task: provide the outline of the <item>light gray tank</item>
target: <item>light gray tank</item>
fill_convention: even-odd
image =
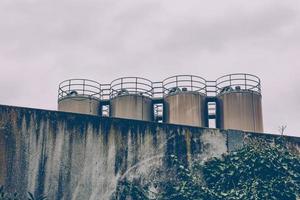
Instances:
[[[258,77],[248,74],[232,74],[221,77],[217,81],[217,96],[219,100],[220,118],[220,128],[227,129],[235,129],[247,131],[259,132],[263,132],[262,98],[260,86],[260,81]]]
[[[61,111],[77,113],[95,115],[99,115],[100,105],[100,84],[94,81],[83,79],[72,79],[61,82],[59,86],[58,105],[58,110]]]
[[[168,123],[185,125],[198,126],[202,127],[205,126],[205,105],[206,89],[205,79],[197,76],[187,75],[182,75],[178,76],[175,76],[168,78],[163,81],[164,93],[164,122]]]
[[[99,99],[91,98],[85,97],[87,96],[81,96],[79,95],[75,97],[66,97],[58,101],[58,110],[61,111],[69,112],[86,114],[97,115],[99,114]]]
[[[125,118],[132,119],[143,120],[148,121],[152,121],[152,111],[153,113],[152,106],[152,102],[151,98],[140,95],[130,94],[128,95],[124,95],[113,98],[110,103],[111,107],[111,117]]]
[[[151,100],[153,90],[151,81],[143,78],[135,77],[124,77],[115,80],[111,83],[110,104],[110,116],[112,117],[132,119],[149,121],[153,121],[153,111],[152,98]]]

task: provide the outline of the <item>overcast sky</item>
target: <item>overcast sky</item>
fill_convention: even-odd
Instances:
[[[156,81],[177,74],[195,74],[213,80],[224,74],[240,72],[250,73],[258,75],[262,81],[264,127],[266,132],[278,133],[278,126],[284,124],[288,126],[286,134],[300,136],[300,0],[253,0],[249,1],[237,0],[211,0],[207,1],[197,0],[106,0],[0,0],[0,104],[4,104],[55,110],[57,106],[57,88],[60,81],[70,78],[86,78],[95,80],[101,83],[107,83],[116,78],[123,76],[141,76]]]

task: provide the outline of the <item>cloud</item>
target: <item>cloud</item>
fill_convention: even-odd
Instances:
[[[265,8],[261,8],[255,12],[248,13],[242,10],[236,12],[230,13],[226,16],[222,16],[211,21],[207,21],[202,19],[192,18],[188,19],[176,24],[171,30],[167,40],[163,44],[163,48],[167,50],[194,51],[205,50],[212,51],[232,45],[232,43],[241,42],[245,43],[253,40],[270,39],[274,37],[283,27],[287,26],[295,20],[296,13],[295,9],[277,5]]]
[[[1,104],[8,104],[49,109],[56,109],[57,87],[58,83],[65,79],[78,77],[93,79],[103,83],[107,83],[121,76],[142,76],[157,81],[175,74],[193,74],[202,76],[212,80],[221,75],[229,73],[242,72],[254,73],[261,77],[263,82],[263,102],[266,131],[277,131],[277,126],[284,120],[288,125],[291,132],[296,133],[300,128],[295,119],[299,119],[298,92],[300,69],[299,47],[300,41],[300,4],[298,0],[261,0],[244,2],[235,0],[230,0],[222,2],[216,0],[208,1],[197,0],[184,2],[179,0],[147,0],[143,1],[135,0],[84,0],[2,0],[0,4],[0,74]]]

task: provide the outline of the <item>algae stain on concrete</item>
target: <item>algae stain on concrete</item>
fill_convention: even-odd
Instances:
[[[106,118],[77,114],[0,106],[0,122],[2,129],[0,129],[0,184],[3,184],[12,191],[20,191],[26,195],[25,191],[30,191],[39,194],[46,194],[49,199],[72,199],[107,200],[114,191],[119,179],[141,177],[141,181],[159,176],[156,171],[165,171],[171,169],[170,155],[175,154],[188,165],[195,160],[201,162],[215,156],[219,156],[227,152],[230,138],[227,131],[166,124],[161,124],[131,120]],[[294,145],[297,150],[299,146],[299,142]],[[245,133],[239,132],[244,137]]]

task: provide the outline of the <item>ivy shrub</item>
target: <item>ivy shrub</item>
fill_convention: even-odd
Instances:
[[[117,187],[117,189],[113,195],[111,199],[114,200],[127,200],[128,198],[135,199],[139,200],[140,199],[146,200],[149,199],[147,190],[149,189],[144,186],[142,186],[138,183],[135,181],[129,181],[125,179],[126,180],[119,181]]]
[[[299,155],[290,151],[281,139],[274,144],[271,144],[261,140],[253,141],[248,145],[241,149],[223,157],[222,159],[212,159],[205,164],[202,169],[203,178],[205,181],[206,186],[220,196],[219,199],[228,199],[232,200],[239,199],[262,199],[291,200],[296,199],[296,196],[300,194],[300,160]]]
[[[20,198],[18,193],[16,192],[12,194],[5,192],[4,187],[5,186],[0,186],[0,200],[24,200]],[[45,200],[47,199],[45,195],[44,197],[43,195],[38,197],[34,197],[34,195],[30,192],[28,192],[28,196],[26,200]]]
[[[142,186],[136,181],[126,181],[119,182],[117,189],[117,194],[114,199],[122,200],[127,198],[137,200],[151,200],[222,200],[226,199],[231,200],[252,200],[262,199],[285,200],[296,200],[297,196],[300,196],[300,158],[298,154],[289,150],[286,146],[283,137],[273,143],[269,143],[263,140],[253,140],[239,150],[224,155],[220,158],[213,158],[203,164],[195,162],[189,167],[179,161],[175,156],[171,156],[174,167],[170,170],[165,178],[153,181],[150,184],[157,186],[156,192],[150,192],[148,186]]]

